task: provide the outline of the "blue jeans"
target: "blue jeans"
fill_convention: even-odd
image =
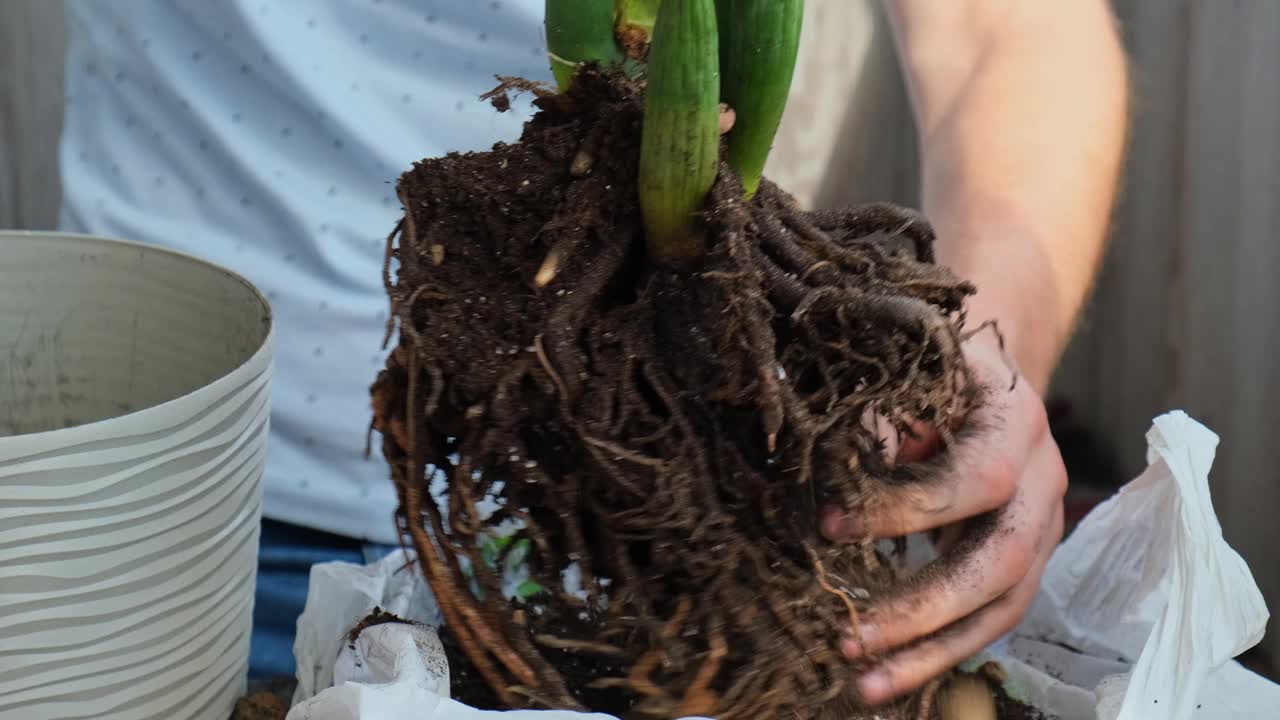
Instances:
[[[362,565],[379,560],[399,547],[366,542],[264,518],[262,522],[250,653],[249,676],[252,681],[296,674],[293,648],[297,620],[305,605],[311,566],[317,563],[340,561]]]

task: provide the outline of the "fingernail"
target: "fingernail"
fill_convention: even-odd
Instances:
[[[878,632],[874,626],[864,622],[860,627],[857,634],[847,629],[841,642],[841,652],[850,660],[857,659],[865,655],[869,650],[874,651],[880,637]]]
[[[858,691],[865,702],[872,703],[880,702],[891,694],[891,687],[888,673],[880,668],[861,675],[856,681]]]
[[[863,619],[859,629],[860,640],[862,647],[866,650],[874,652],[878,648],[881,637],[876,625]]]
[[[846,539],[856,537],[861,534],[861,523],[852,515],[841,513],[832,513],[826,517],[824,532],[831,539]]]
[[[840,648],[842,654],[849,660],[856,660],[862,656],[862,646],[858,639],[854,637],[850,634],[846,633],[841,641]]]

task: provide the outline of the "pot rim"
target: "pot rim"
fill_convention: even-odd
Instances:
[[[257,348],[244,362],[210,382],[163,402],[87,423],[24,434],[0,435],[0,451],[21,444],[21,453],[28,456],[42,452],[64,450],[74,444],[135,435],[144,435],[175,424],[198,413],[220,398],[225,397],[264,373],[271,374],[276,326],[272,307],[265,295],[252,283],[235,271],[194,254],[154,244],[101,235],[55,231],[0,229],[0,257],[6,244],[15,240],[39,239],[43,241],[120,249],[134,249],[142,253],[162,254],[205,269],[241,285],[260,306],[266,330]]]

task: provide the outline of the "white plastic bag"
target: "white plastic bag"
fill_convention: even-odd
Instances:
[[[1254,675],[1231,659],[1260,640],[1269,613],[1245,563],[1224,541],[1209,497],[1208,473],[1218,441],[1215,435],[1179,411],[1157,418],[1149,435],[1149,469],[1088,515],[1056,552],[1047,569],[1039,596],[1022,624],[976,660],[998,659],[1009,672],[1008,692],[1063,720],[1219,720],[1257,720],[1280,717],[1280,687]],[[609,716],[556,711],[486,712],[469,708],[431,691],[440,681],[422,669],[433,661],[389,663],[325,690],[346,633],[377,604],[408,619],[436,623],[436,609],[417,574],[400,572],[406,559],[399,554],[367,568],[337,563],[313,569],[308,605],[298,625],[299,690],[288,720],[393,720],[410,716],[432,720],[583,720]],[[410,642],[411,626],[387,625],[377,639],[407,652],[420,645],[425,656],[442,652],[438,644]]]
[[[374,564],[363,566],[339,562],[319,564],[313,567],[310,575],[306,605],[298,621],[294,649],[298,683],[293,700],[294,704],[311,697],[335,684],[335,665],[341,653],[348,648],[347,634],[376,608],[404,619],[430,626],[438,626],[441,619],[434,599],[416,567],[416,558],[396,551]],[[396,631],[408,636],[412,633],[408,627]],[[448,688],[446,661],[444,689]]]
[[[1245,670],[1231,659],[1261,640],[1269,614],[1245,561],[1225,542],[1210,499],[1208,476],[1218,437],[1180,411],[1158,417],[1148,435],[1148,469],[1091,512],[1052,557],[1038,598],[1021,625],[988,654],[1010,666],[1012,691],[1066,720],[1117,720],[1213,718],[1280,718],[1280,688]]]
[[[495,712],[478,710],[449,699],[449,671],[443,648],[432,626],[440,624],[439,609],[416,568],[416,558],[412,552],[394,553],[366,567],[345,563],[327,563],[315,566],[311,572],[307,602],[299,621],[295,644],[298,684],[287,720],[399,720],[408,716],[421,720],[484,720],[497,717],[501,720],[615,720],[606,715],[548,711]],[[366,628],[353,642],[347,635],[377,607],[414,624],[388,623]]]

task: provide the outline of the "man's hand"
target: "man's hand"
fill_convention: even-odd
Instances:
[[[894,538],[966,523],[959,540],[894,596],[881,598],[861,618],[861,637],[848,636],[841,645],[846,656],[854,660],[880,659],[856,679],[865,703],[879,704],[911,690],[975,654],[1017,625],[1035,596],[1045,565],[1063,534],[1063,499],[1068,481],[1061,456],[1049,430],[1043,403],[1031,385],[1021,378],[1010,391],[1010,371],[995,341],[983,333],[966,343],[965,354],[975,377],[987,390],[981,404],[953,446],[942,449],[935,433],[904,441],[895,454],[898,463],[926,463],[922,482],[884,490],[870,505],[866,515],[848,516],[833,510],[824,517],[823,530],[833,541]]]
[[[966,344],[965,354],[978,380],[988,388],[984,403],[952,446],[941,448],[935,435],[897,449],[898,462],[918,463],[925,481],[885,491],[864,518],[824,517],[824,530],[833,537],[893,537],[945,527],[958,528],[959,542],[940,549],[941,558],[895,596],[880,598],[862,623],[862,636],[844,643],[847,655],[874,663],[856,679],[865,700],[877,704],[908,691],[981,650],[1017,624],[1034,597],[1047,560],[1062,535],[1066,471],[1049,430],[1041,399],[1098,267],[1117,183],[1127,124],[1128,69],[1107,0],[1075,0],[1068,2],[886,0],[916,117],[921,150],[922,208],[937,232],[937,260],[978,288],[966,307],[973,321],[997,320],[1021,374],[1012,392],[1008,368],[992,336],[982,333]]]

